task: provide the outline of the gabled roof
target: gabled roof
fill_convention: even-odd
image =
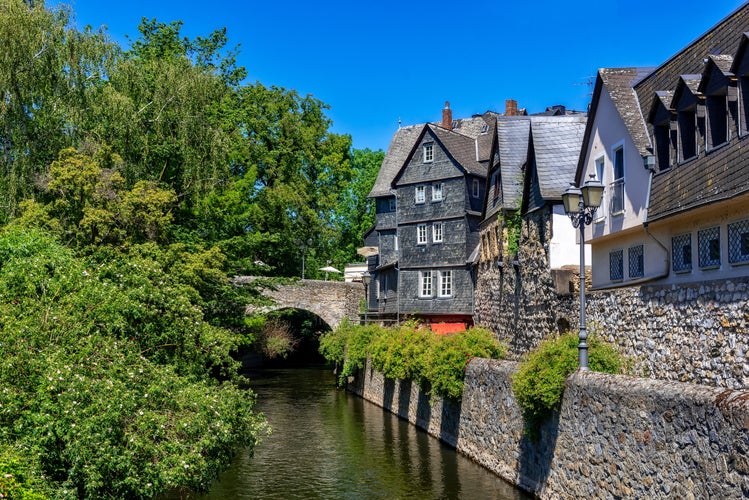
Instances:
[[[681,75],[675,89],[670,108],[677,109],[682,98],[686,92],[697,98],[701,94],[699,90],[700,83],[702,78],[702,74],[686,74]]]
[[[443,130],[438,123],[428,123],[402,127],[397,130],[393,136],[373,187],[368,196],[371,198],[376,197],[393,196],[390,191],[392,183],[414,148],[415,144],[427,125]],[[490,153],[491,143],[491,137],[489,131],[489,126],[481,115],[476,115],[469,118],[453,120],[453,132],[457,135],[470,138],[473,143],[474,159],[476,155],[476,146],[478,146],[479,158],[483,161],[487,161]],[[486,176],[486,166],[482,166],[479,171],[483,170],[483,175]],[[478,140],[477,144],[474,140]]]
[[[673,98],[674,91],[670,90],[662,91],[660,90],[655,92],[655,98],[653,101],[651,108],[649,112],[647,121],[651,123],[655,121],[659,110],[659,108],[662,108],[670,112],[672,110],[671,105]]]
[[[707,94],[711,90],[710,87],[714,90],[716,86],[725,88],[728,84],[730,80],[735,75],[731,72],[731,68],[733,61],[733,56],[729,55],[710,55],[706,60],[705,68],[702,74],[702,78],[697,90],[703,94]]]
[[[531,117],[531,138],[534,150],[536,171],[541,195],[544,200],[560,200],[563,193],[574,179],[586,126],[586,117],[582,116],[548,117]]]
[[[501,186],[503,202],[501,208],[510,210],[519,209],[522,192],[523,168],[527,161],[531,118],[526,116],[519,116],[515,117],[502,117],[498,119],[497,128],[497,140],[500,163]]]
[[[658,173],[652,177],[651,193],[647,215],[650,222],[703,205],[731,197],[748,190],[749,182],[749,170],[742,154],[741,142],[737,142],[730,147],[721,149],[720,154],[699,157],[695,160]],[[735,54],[730,71],[737,74],[734,67],[740,65],[748,42],[746,33],[749,29],[749,3],[745,3],[660,66],[635,86],[642,108],[651,109],[656,98],[655,90],[675,90],[671,103],[680,102],[680,92],[699,92],[699,87],[694,87],[694,76],[699,77],[705,69],[705,58],[710,62],[710,54]],[[724,68],[722,58],[714,58],[713,62]]]
[[[480,176],[485,177],[487,172],[487,165],[480,160],[480,156],[481,152],[478,145],[478,138],[474,139],[465,135],[430,124],[426,126],[428,127],[442,144],[447,152],[456,160],[467,173]],[[487,158],[489,153],[485,152]]]
[[[633,87],[653,71],[653,67],[626,67],[624,68],[600,68],[597,75],[583,143],[581,149],[584,153],[588,151],[600,99],[603,89],[607,91],[635,146],[641,155],[648,155],[652,146],[640,104]],[[577,164],[576,183],[580,183],[579,174],[584,168],[585,154],[581,154]]]
[[[746,53],[747,48],[749,45],[749,32],[744,32],[740,38],[740,42],[730,69],[731,73],[738,74]]]
[[[372,189],[367,197],[376,197],[391,196],[390,190],[391,183],[399,171],[405,160],[412,150],[414,141],[420,134],[424,126],[422,125],[400,127],[394,134],[382,163],[375,182]]]

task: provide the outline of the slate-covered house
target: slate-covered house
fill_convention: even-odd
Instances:
[[[399,130],[394,136],[370,196],[376,201],[376,226],[364,236],[372,278],[367,313],[374,319],[381,320],[398,317],[416,317],[432,324],[472,325],[474,282],[471,263],[475,259],[478,246],[478,229],[484,196],[486,174],[493,133],[491,118],[480,116],[454,121],[447,103],[440,124],[431,123]]]
[[[745,4],[659,67],[652,70],[629,68],[599,70],[585,140],[577,171],[577,182],[581,183],[592,173],[605,183],[605,206],[585,235],[593,249],[593,287],[602,288],[632,285],[648,282],[671,284],[749,276],[749,119],[749,53],[749,5]]]

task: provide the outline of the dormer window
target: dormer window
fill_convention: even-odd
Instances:
[[[423,145],[423,161],[426,163],[433,162],[434,158],[434,152],[433,143],[427,143]]]
[[[708,148],[712,149],[728,142],[728,121],[727,98],[725,93],[721,95],[711,95],[707,97],[706,102],[707,109],[708,143]]]
[[[696,157],[700,152],[700,148],[706,135],[705,104],[703,96],[699,89],[702,78],[701,74],[687,74],[681,75],[675,90],[670,108],[677,110],[677,138],[678,162],[683,163]]]
[[[676,115],[671,108],[673,97],[673,92],[669,91],[656,91],[654,100],[649,117],[649,121],[653,126],[653,139],[656,164],[659,171],[664,171],[672,167],[674,163],[677,141],[677,128]]]
[[[749,75],[744,75],[739,80],[739,96],[741,112],[740,113],[739,124],[740,134],[743,135],[749,134]]]
[[[669,122],[664,122],[666,123],[654,126],[654,137],[656,158],[658,167],[661,172],[671,167],[671,130]]]
[[[678,112],[677,118],[679,149],[679,161],[684,162],[697,156],[697,137],[696,106]]]
[[[480,183],[478,179],[473,179],[472,184],[472,195],[474,198],[478,198],[480,194]]]

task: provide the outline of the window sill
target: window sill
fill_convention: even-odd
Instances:
[[[680,160],[677,162],[677,166],[681,166],[691,162],[697,159],[698,157],[698,155],[697,155],[684,159]]]
[[[618,211],[611,214],[611,217],[619,217],[624,215],[626,211],[624,210],[620,210],[622,211]]]
[[[729,264],[733,267],[738,267],[745,266],[749,265],[749,258],[746,260],[744,260],[736,262],[732,262]]]
[[[703,271],[711,271],[718,270],[722,267],[719,264],[717,265],[712,265],[704,266],[700,266],[700,269]]]
[[[692,272],[692,270],[690,267],[689,269],[673,270],[674,274],[688,274]]]
[[[706,149],[706,154],[709,154],[713,152],[721,149],[726,146],[730,144],[730,140],[728,140],[724,142]]]
[[[605,222],[606,218],[605,216],[595,219],[594,222],[596,224],[601,224]]]

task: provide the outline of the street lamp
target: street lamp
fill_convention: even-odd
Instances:
[[[308,238],[306,242],[301,242],[298,238],[296,241],[297,245],[299,246],[302,253],[302,273],[301,278],[305,280],[305,258],[306,250],[311,247],[313,242],[312,238]]]
[[[367,325],[368,317],[369,296],[368,291],[368,287],[371,281],[371,274],[366,270],[362,275],[362,281],[364,285],[365,289],[365,315],[364,322],[365,326]]]
[[[590,225],[596,211],[601,204],[604,187],[601,182],[595,179],[592,173],[589,178],[580,189],[572,185],[563,193],[562,198],[565,212],[570,218],[574,227],[580,229],[580,319],[578,353],[580,370],[588,370],[588,354],[587,335],[585,315],[586,302],[585,295],[585,245],[584,229],[585,225]]]

